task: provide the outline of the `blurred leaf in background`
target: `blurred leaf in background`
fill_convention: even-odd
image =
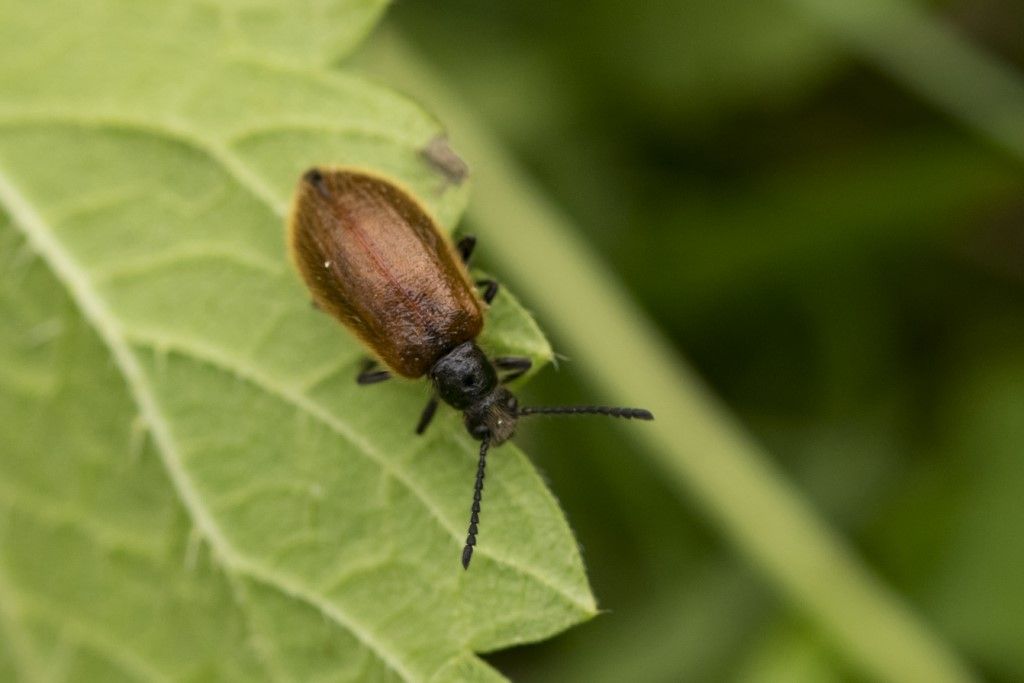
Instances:
[[[614,267],[622,281],[832,522],[843,528],[878,569],[993,681],[1024,678],[1024,651],[1019,647],[1024,590],[1019,521],[1010,501],[1024,493],[1019,372],[1024,304],[1024,161],[918,95],[917,89],[807,10],[829,3],[663,1],[629,8],[611,2],[487,4],[449,0],[397,5],[389,19],[503,138]],[[815,680],[859,678],[725,549],[691,501],[679,500],[647,461],[629,456],[629,436],[609,440],[586,425],[535,425],[527,436],[580,535],[597,592],[612,613],[541,647],[516,650],[494,660],[517,677],[532,680]],[[923,15],[1019,69],[1024,63],[1024,9],[1006,0],[936,2]],[[588,392],[578,379],[593,371],[567,361],[528,389],[534,401],[567,401]],[[936,54],[934,70],[952,57]],[[930,64],[924,51],[916,68]]]

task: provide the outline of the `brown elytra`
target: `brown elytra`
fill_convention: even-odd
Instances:
[[[351,329],[392,372],[408,378],[418,378],[427,373],[437,360],[461,344],[477,337],[483,326],[483,306],[458,254],[423,207],[394,183],[363,171],[341,168],[315,168],[302,175],[289,218],[288,238],[292,259],[309,288],[316,304]]]

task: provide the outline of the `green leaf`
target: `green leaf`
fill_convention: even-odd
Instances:
[[[596,613],[574,539],[555,501],[523,454],[510,444],[492,452],[480,546],[468,573],[458,563],[468,515],[476,449],[453,411],[443,411],[424,439],[411,434],[427,388],[408,381],[358,388],[352,379],[363,352],[333,320],[315,311],[284,253],[283,218],[295,179],[311,163],[347,163],[390,173],[418,194],[446,227],[454,225],[466,202],[468,186],[451,183],[420,152],[444,130],[415,104],[362,79],[316,66],[350,47],[377,13],[380,3],[330,2],[331,21],[284,3],[174,3],[90,0],[73,6],[57,1],[0,5],[0,232],[0,566],[0,674],[13,667],[26,680],[215,679],[254,680],[494,679],[498,674],[472,654],[547,637]],[[548,344],[524,310],[503,290],[491,312],[483,341],[494,352],[528,354],[539,367],[552,357]]]

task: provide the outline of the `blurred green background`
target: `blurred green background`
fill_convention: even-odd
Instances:
[[[828,1],[659,0],[627,6],[609,1],[510,3],[406,0],[391,7],[384,26],[405,38],[500,138],[606,259],[629,291],[830,524],[841,531],[876,571],[989,681],[1024,681],[1024,322],[1024,152],[1006,141],[1024,135],[1024,120],[995,111],[996,129],[939,103],[948,76],[954,104],[958,95],[946,54],[930,54],[892,34],[875,53],[822,19]],[[596,595],[609,613],[550,642],[491,655],[488,659],[516,681],[798,681],[859,680],[822,636],[719,536],[694,501],[679,499],[624,431],[566,420],[537,422],[522,430],[521,440],[561,500],[581,543]],[[1018,69],[1024,66],[1024,6],[1011,0],[962,0],[929,4],[926,16],[979,51]],[[574,402],[587,398],[586,373],[569,360],[527,386],[528,401]],[[907,72],[885,60],[886,45],[916,58]],[[960,102],[969,111],[992,104],[983,97]],[[488,266],[488,244],[480,244],[481,264]]]

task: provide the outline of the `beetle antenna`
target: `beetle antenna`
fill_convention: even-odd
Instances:
[[[519,407],[517,413],[519,417],[542,414],[566,414],[570,415],[587,414],[596,414],[629,419],[653,420],[655,416],[649,411],[644,409],[623,407],[591,406],[542,406],[530,407]]]
[[[489,439],[485,439],[481,442],[470,518],[466,542],[462,554],[462,563],[464,570],[468,568],[476,542],[476,536],[478,532],[478,526],[480,519],[481,502],[485,476],[486,458],[490,443]]]

